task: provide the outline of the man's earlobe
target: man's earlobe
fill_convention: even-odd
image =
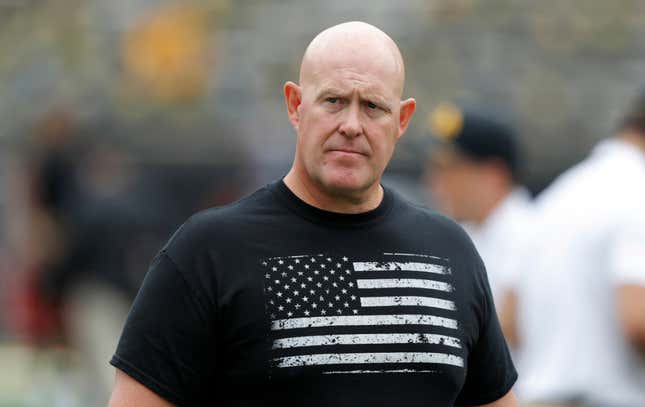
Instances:
[[[297,131],[298,127],[300,116],[299,111],[299,107],[301,103],[301,87],[293,82],[287,81],[284,86],[284,91],[285,101],[289,118],[292,124]]]

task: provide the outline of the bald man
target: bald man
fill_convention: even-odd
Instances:
[[[293,166],[284,178],[227,207],[208,210],[193,216],[178,230],[154,260],[132,308],[112,363],[118,370],[110,406],[292,405],[297,406],[445,406],[464,405],[517,406],[510,390],[517,377],[497,321],[484,267],[470,240],[453,222],[410,204],[379,183],[396,144],[405,131],[416,107],[413,99],[401,100],[404,83],[404,64],[396,44],[382,31],[366,23],[354,22],[337,25],[319,34],[307,48],[301,66],[299,84],[288,82],[283,86],[288,114],[298,136]]]

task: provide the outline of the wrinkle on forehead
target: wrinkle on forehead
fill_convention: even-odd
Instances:
[[[330,66],[338,68],[349,67],[360,71],[364,67],[377,70],[390,79],[395,94],[400,97],[403,90],[405,74],[403,60],[398,47],[388,35],[374,26],[360,22],[349,22],[332,27],[322,32],[312,40],[304,54],[300,70],[300,85],[305,86],[317,77],[319,72]]]

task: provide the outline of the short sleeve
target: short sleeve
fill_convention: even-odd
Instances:
[[[212,363],[215,357],[212,323],[211,322],[215,310],[207,309],[197,293],[189,285],[173,261],[165,252],[161,252],[154,260],[137,295],[129,314],[116,351],[110,363],[165,399],[176,404],[182,404],[188,402],[191,395],[195,394],[205,379],[208,363]]]
[[[512,359],[500,326],[483,265],[480,260],[480,276],[482,276],[482,303],[484,319],[478,339],[473,346],[468,357],[466,379],[461,391],[455,405],[466,406],[475,406],[490,403],[499,399],[508,393],[518,378]]]
[[[645,214],[642,207],[636,210],[624,211],[621,215],[622,221],[616,226],[612,234],[609,251],[609,265],[613,279],[616,284],[634,284],[645,285]]]

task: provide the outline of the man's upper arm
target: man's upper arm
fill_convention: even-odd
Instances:
[[[645,285],[635,284],[623,284],[618,286],[617,291],[617,299],[618,315],[623,331],[628,339],[641,353],[645,354]]]
[[[509,391],[506,395],[499,399],[491,403],[486,404],[479,407],[519,407],[519,403],[513,392]]]
[[[167,401],[125,373],[118,369],[116,369],[115,385],[112,394],[108,407],[172,407],[176,405]]]

